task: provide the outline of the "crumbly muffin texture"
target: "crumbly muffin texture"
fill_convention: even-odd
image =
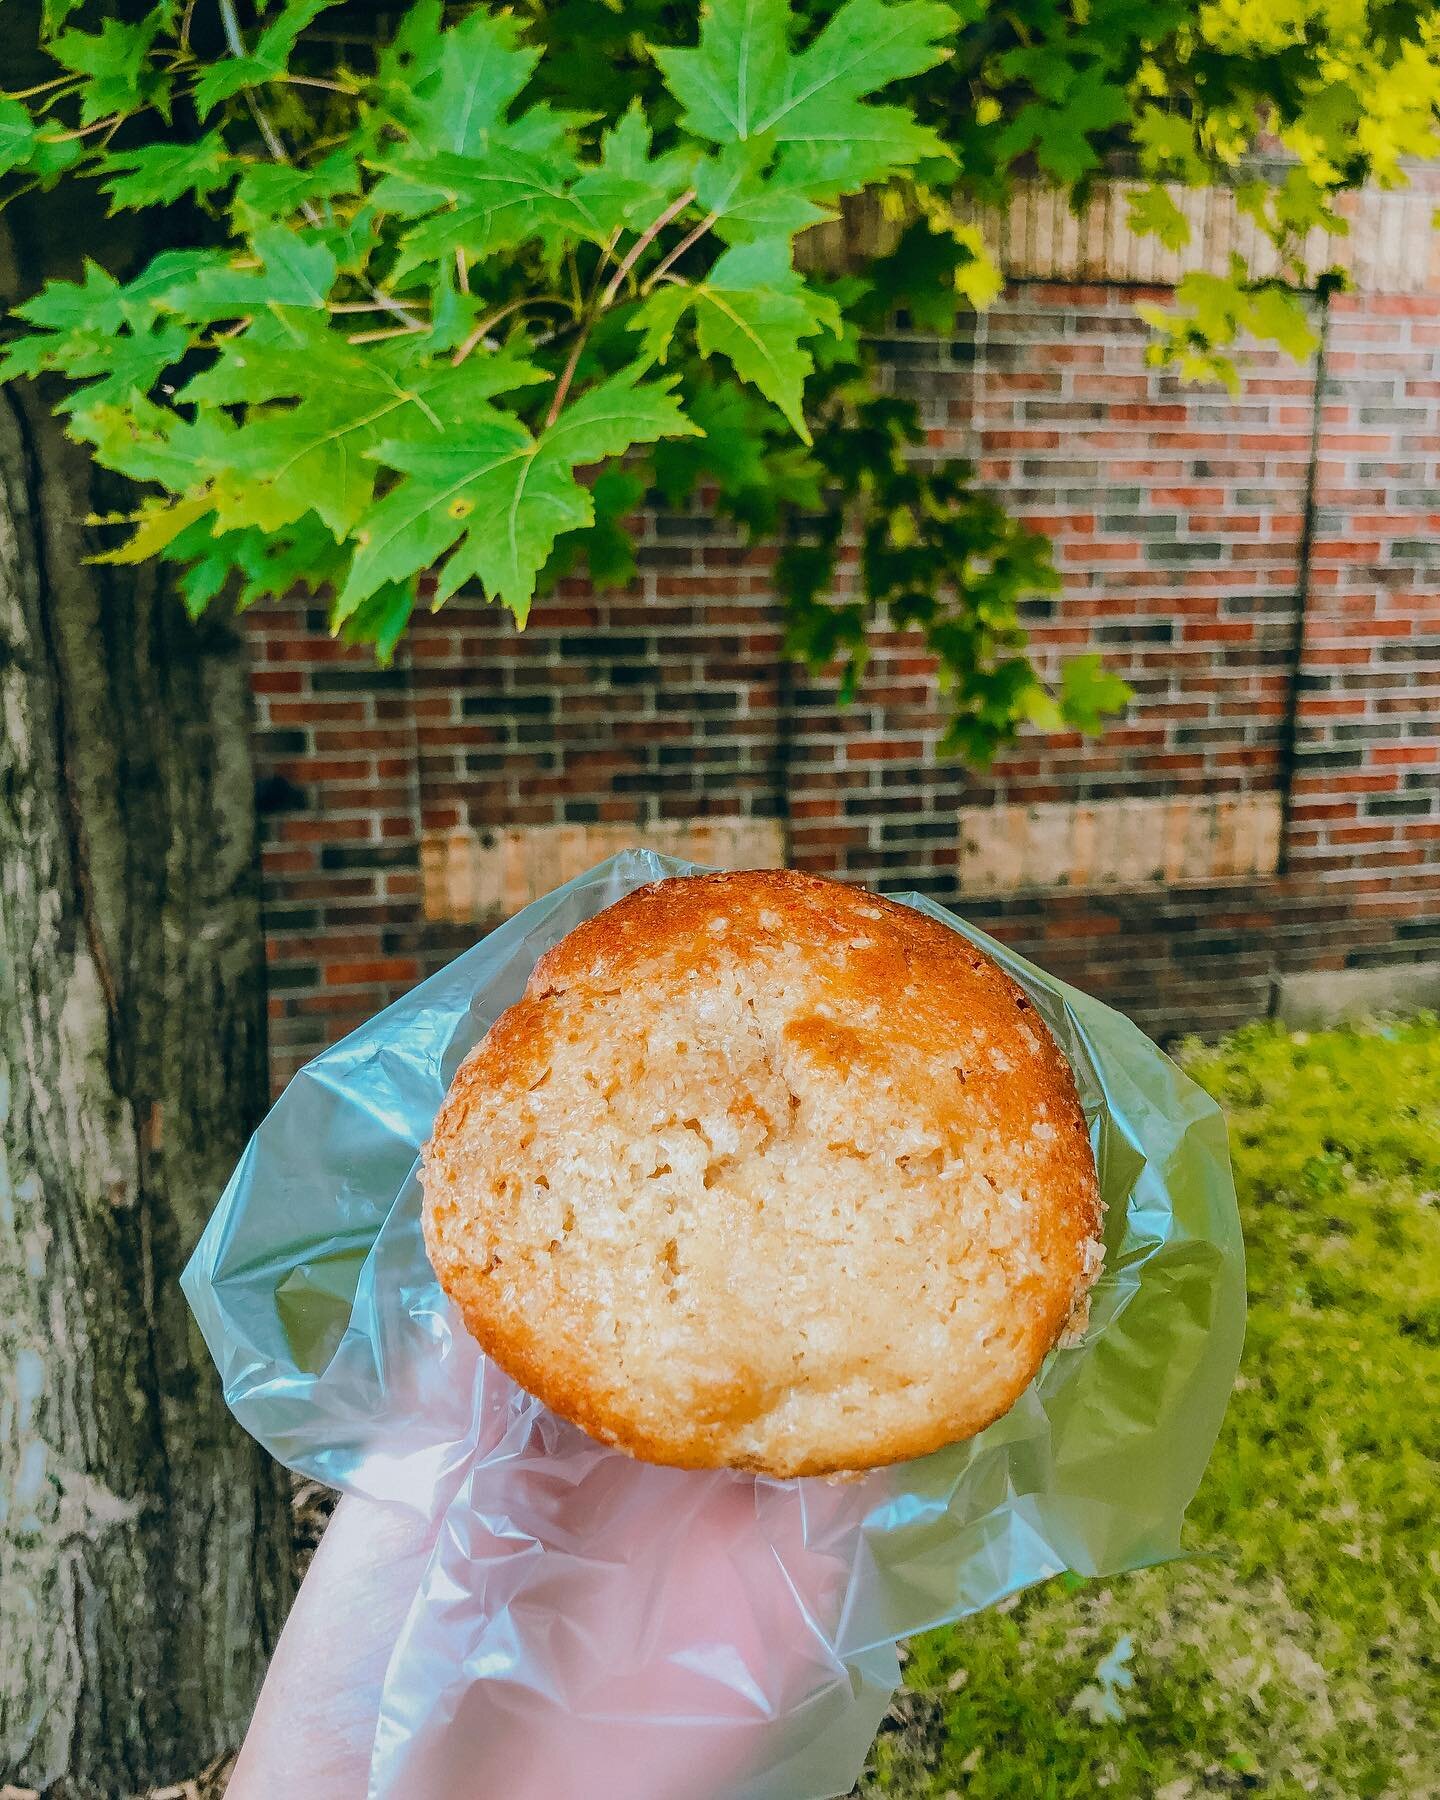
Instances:
[[[484,1350],[527,1389],[600,1440],[656,1463],[805,1475],[859,1470],[922,1454],[975,1433],[1010,1408],[1076,1313],[1098,1268],[1101,1206],[1092,1151],[1070,1068],[1024,992],[964,937],[914,910],[838,883],[788,872],[755,872],[676,878],[638,890],[578,927],[539,960],[523,998],[502,1015],[458,1070],[423,1159],[425,1237],[434,1268]]]

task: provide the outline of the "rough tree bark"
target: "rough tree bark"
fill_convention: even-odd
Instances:
[[[222,623],[194,628],[157,573],[88,566],[87,515],[117,502],[87,458],[63,438],[40,393],[0,390],[0,1327],[0,1781],[96,1800],[190,1774],[238,1739],[290,1598],[289,1521],[281,1473],[232,1425],[176,1284],[181,1265],[265,1100],[263,972],[243,661],[233,632]]]

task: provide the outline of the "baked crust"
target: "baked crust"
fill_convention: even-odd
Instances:
[[[1069,1066],[1024,992],[963,936],[913,909],[828,880],[786,871],[680,877],[642,888],[579,926],[539,959],[523,995],[459,1067],[423,1157],[424,1233],[434,1269],[485,1352],[523,1386],[597,1438],[654,1463],[807,1475],[859,1470],[923,1454],[979,1431],[1013,1405],[1080,1304],[1099,1266],[1100,1197],[1088,1135]]]

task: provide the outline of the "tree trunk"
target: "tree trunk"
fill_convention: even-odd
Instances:
[[[227,624],[191,625],[161,573],[90,566],[86,515],[126,501],[60,432],[40,393],[0,390],[0,1111],[5,1121],[0,1153],[0,1781],[98,1800],[189,1775],[238,1740],[291,1595],[288,1510],[282,1474],[233,1424],[176,1283],[182,1263],[266,1099],[263,973],[243,654]]]

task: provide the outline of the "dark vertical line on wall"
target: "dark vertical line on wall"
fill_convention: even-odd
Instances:
[[[431,967],[425,945],[425,934],[430,921],[427,914],[424,872],[424,798],[422,768],[422,747],[417,703],[419,694],[409,632],[396,649],[396,661],[404,670],[406,741],[409,769],[406,780],[406,796],[412,824],[416,877],[420,884],[420,892],[414,903],[421,941],[421,967],[428,974]],[[385,911],[389,913],[393,904],[388,891],[388,874],[381,873],[380,884],[385,888]]]
[[[776,664],[776,718],[773,773],[777,819],[781,836],[781,851],[783,866],[788,867],[792,865],[793,842],[791,799],[792,758],[795,722],[796,662],[784,652],[783,643]],[[777,594],[775,599],[783,634],[785,613],[783,598]]]
[[[1288,871],[1290,831],[1294,781],[1298,758],[1299,711],[1307,618],[1311,584],[1311,565],[1317,522],[1317,491],[1327,365],[1329,314],[1328,300],[1320,301],[1319,344],[1316,352],[1312,394],[1312,423],[1297,554],[1294,625],[1288,664],[1288,695],[1278,750],[1281,803],[1280,842],[1277,873],[1283,876]]]

